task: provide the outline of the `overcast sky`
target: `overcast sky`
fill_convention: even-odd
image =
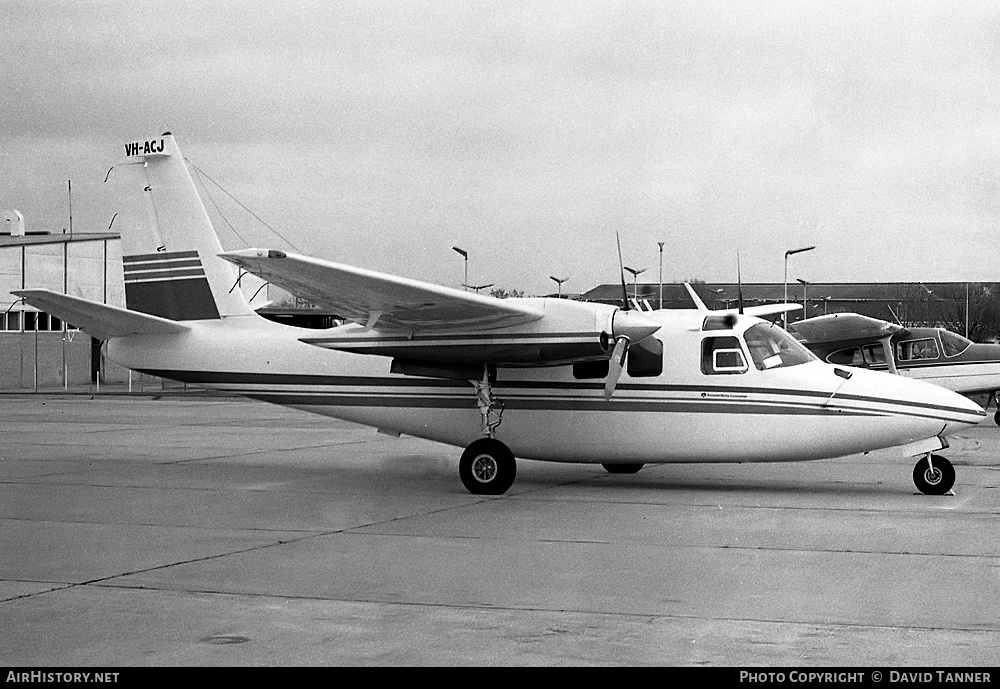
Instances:
[[[745,281],[782,281],[784,251],[812,244],[816,250],[789,258],[789,277],[817,281],[1000,280],[1000,159],[1000,4],[993,1],[721,2],[698,0],[635,2],[403,2],[293,1],[188,2],[0,0],[4,26],[0,80],[3,101],[0,207],[20,209],[30,230],[67,228],[71,179],[74,231],[104,231],[121,203],[121,189],[104,181],[108,168],[124,159],[123,143],[172,131],[187,158],[282,235],[277,236],[214,190],[237,235],[223,222],[218,229],[225,248],[291,248],[324,258],[457,287],[464,276],[456,245],[469,251],[470,283],[492,283],[533,293],[555,291],[549,276],[569,277],[568,292],[618,279],[615,231],[620,233],[625,265],[648,269],[641,279],[657,282],[659,240],[663,242],[664,280],[735,281],[738,251]]]

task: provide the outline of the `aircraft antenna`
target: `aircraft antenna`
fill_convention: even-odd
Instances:
[[[302,253],[300,249],[252,210],[240,201],[211,177],[188,159],[184,158],[195,172],[203,188],[222,219],[245,245],[250,246],[242,236],[238,233],[230,222],[225,217],[209,191],[207,186],[202,179],[202,176],[213,184],[233,201],[260,223],[283,241],[291,248],[295,251]]]
[[[744,313],[744,302],[742,290],[740,260],[739,252],[737,252],[737,267],[738,289],[738,313],[742,316]]]
[[[624,269],[620,241],[620,235],[616,229],[616,236],[619,264],[621,285],[622,289],[622,310],[629,311],[630,307],[627,290],[627,286],[624,276]]]

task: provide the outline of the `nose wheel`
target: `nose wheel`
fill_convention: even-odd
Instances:
[[[929,495],[943,495],[953,488],[956,476],[954,468],[950,461],[941,456],[929,453],[915,464],[913,475],[913,479],[916,486],[922,493]]]

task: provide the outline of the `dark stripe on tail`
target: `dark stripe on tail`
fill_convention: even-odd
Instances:
[[[127,307],[132,310],[178,321],[218,319],[220,315],[202,264],[196,251],[146,254],[123,257],[124,277]]]

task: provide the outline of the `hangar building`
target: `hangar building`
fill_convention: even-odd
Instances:
[[[118,306],[124,306],[124,296],[119,235],[111,233],[51,233],[47,231],[25,232],[23,218],[17,211],[4,211],[0,238],[0,389],[8,390],[64,387],[92,382],[120,382],[127,379],[128,370],[102,360],[99,344],[70,325],[24,304],[9,292],[27,287],[41,287]]]

